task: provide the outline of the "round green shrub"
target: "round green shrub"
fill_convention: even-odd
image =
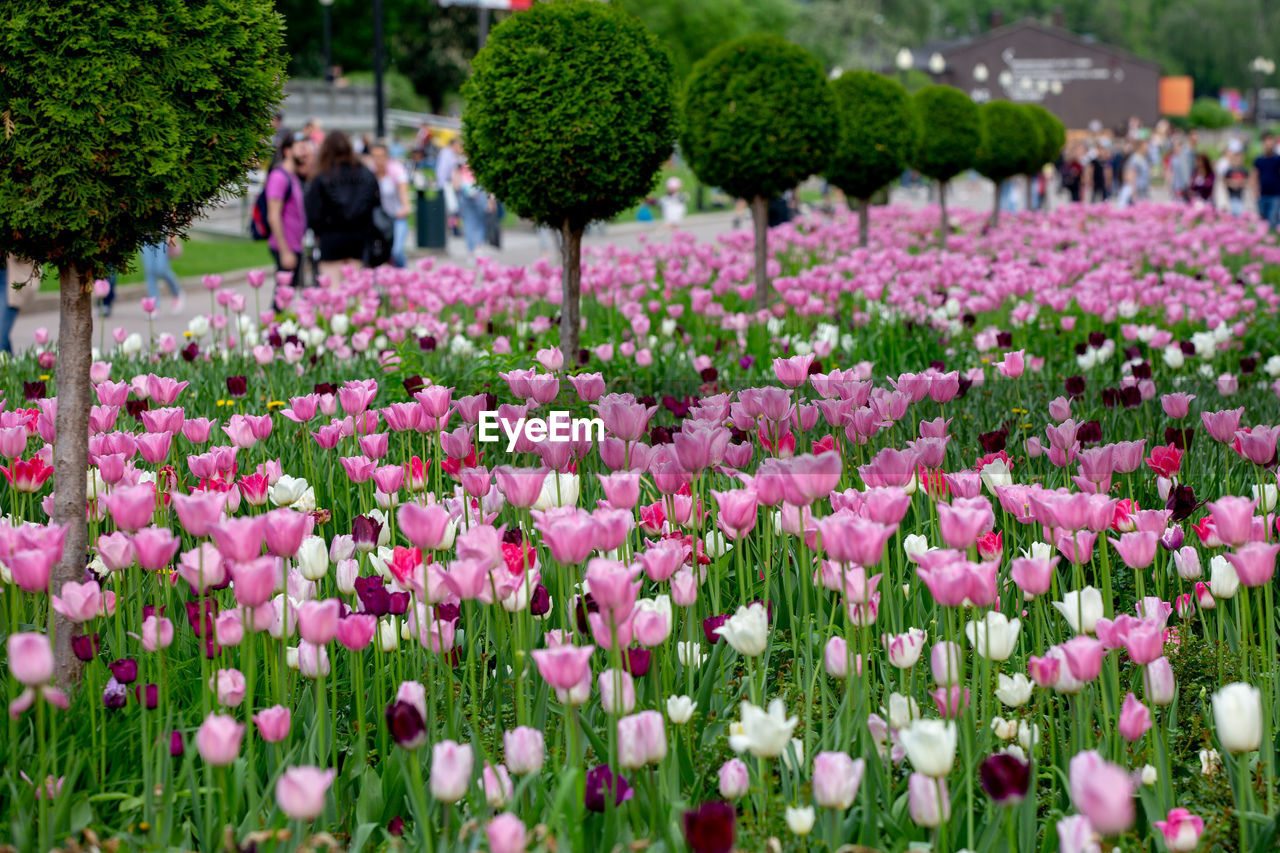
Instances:
[[[753,35],[723,44],[695,64],[683,92],[681,145],[683,154],[700,180],[741,199],[773,198],[828,166],[835,148],[838,131],[835,97],[816,57],[774,35]]]
[[[0,94],[4,125],[0,140],[0,250],[60,268],[75,266],[99,273],[106,267],[124,267],[141,244],[157,242],[187,226],[218,193],[244,185],[249,167],[267,151],[271,116],[281,99],[286,58],[282,50],[282,22],[271,0],[27,0],[8,4],[0,22]]]
[[[922,89],[912,97],[921,122],[921,137],[913,162],[914,167],[922,174],[937,181],[944,182],[973,166],[981,141],[981,122],[977,105],[963,92],[953,87],[934,85]]]
[[[1221,105],[1217,99],[1208,96],[1195,99],[1187,117],[1187,122],[1191,128],[1221,129],[1234,126],[1236,119],[1232,112]]]
[[[1037,121],[1021,106],[1007,101],[992,101],[978,107],[982,125],[982,139],[975,165],[980,174],[998,183],[1017,175],[1034,171],[1040,165],[1044,147],[1043,134]]]
[[[1022,108],[1032,116],[1040,128],[1043,143],[1043,147],[1039,161],[1028,173],[1033,172],[1048,164],[1056,162],[1066,144],[1066,134],[1065,127],[1061,121],[1046,109],[1038,104],[1025,104]]]
[[[842,75],[831,84],[836,98],[839,129],[837,149],[826,171],[829,180],[851,198],[866,199],[905,171],[919,141],[920,123],[910,96],[902,85],[891,78],[870,71],[852,71]]]
[[[640,22],[614,6],[583,0],[537,5],[511,17],[495,28],[473,63],[473,74],[462,90],[466,103],[463,115],[463,143],[478,182],[520,216],[558,229],[580,230],[592,221],[606,219],[628,208],[651,191],[656,171],[672,152],[675,136],[673,67],[667,52]]]

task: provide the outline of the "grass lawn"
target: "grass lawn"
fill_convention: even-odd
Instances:
[[[207,274],[223,273],[257,267],[268,268],[273,265],[265,241],[260,242],[242,238],[207,236],[203,235],[184,242],[182,255],[170,263],[179,279]],[[128,271],[122,273],[118,282],[122,285],[144,282],[140,258],[135,257]],[[41,290],[48,291],[57,291],[57,272],[48,272],[43,276]]]

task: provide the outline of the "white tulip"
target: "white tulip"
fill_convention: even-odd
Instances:
[[[697,668],[706,660],[707,656],[702,650],[699,643],[695,641],[686,642],[682,641],[677,643],[677,656],[681,665]]]
[[[1083,590],[1066,592],[1062,601],[1052,602],[1054,606],[1066,620],[1072,629],[1078,634],[1082,633],[1091,634],[1095,632],[1097,620],[1104,615],[1101,591],[1091,586],[1086,586]]]
[[[1021,622],[1018,618],[1009,619],[998,611],[992,610],[987,612],[982,621],[969,621],[965,627],[965,633],[971,645],[979,655],[995,661],[1006,661],[1011,656],[1019,634]]]
[[[1221,555],[1215,555],[1210,562],[1210,591],[1215,599],[1230,599],[1234,597],[1239,587],[1239,579],[1234,566]]]
[[[197,315],[190,320],[188,326],[188,331],[191,337],[198,339],[206,335],[209,331],[210,326],[207,318],[203,315]]]
[[[1013,708],[1024,706],[1030,699],[1032,694],[1032,684],[1025,674],[1017,673],[1011,677],[1000,673],[998,677],[998,686],[995,692],[996,696],[1005,706]]]
[[[396,618],[391,616],[379,621],[378,632],[378,640],[380,649],[384,652],[393,652],[399,647],[400,635]]]
[[[749,657],[755,657],[764,653],[768,643],[768,617],[766,607],[758,602],[746,607],[739,607],[736,613],[722,625],[715,629],[715,633],[724,638],[739,654]]]
[[[794,834],[798,836],[804,836],[810,833],[815,823],[816,817],[815,810],[811,805],[799,808],[788,806],[785,811],[785,817],[788,828]]]
[[[1261,694],[1258,688],[1243,682],[1235,682],[1221,688],[1212,695],[1212,702],[1216,728],[1223,746],[1230,752],[1237,755],[1260,749],[1262,737],[1262,713]]]
[[[667,712],[669,720],[675,725],[684,725],[691,719],[698,705],[687,695],[673,695],[667,699]]]
[[[317,581],[326,576],[329,565],[328,554],[328,547],[323,538],[316,536],[308,536],[300,545],[295,558],[299,570],[306,579],[312,581]]]
[[[913,767],[919,772],[935,778],[945,777],[950,771],[954,762],[957,740],[957,730],[954,722],[932,719],[923,719],[916,721],[900,732],[899,739]]]
[[[542,490],[533,507],[534,510],[544,511],[553,507],[576,506],[579,498],[580,482],[577,474],[565,472],[551,472],[547,476],[543,484]]]
[[[1258,510],[1264,513],[1268,513],[1272,512],[1276,505],[1279,490],[1276,483],[1267,483],[1260,486],[1256,485],[1251,487],[1254,498],[1258,503]]]
[[[891,728],[898,730],[907,728],[912,722],[921,718],[919,706],[914,698],[894,691],[890,696],[887,710],[882,708],[887,714]]]
[[[1201,773],[1205,776],[1213,776],[1221,769],[1222,765],[1221,757],[1216,749],[1202,749],[1198,752],[1201,764]]]
[[[1167,347],[1163,350],[1162,357],[1165,365],[1173,369],[1179,369],[1185,364],[1185,357],[1180,347],[1176,345]]]
[[[785,702],[780,698],[775,698],[769,705],[767,711],[744,700],[741,706],[741,720],[740,731],[730,734],[729,745],[736,752],[749,752],[756,757],[771,758],[780,756],[791,742],[792,734],[798,723],[798,716],[787,716]]]
[[[1156,768],[1150,764],[1145,764],[1141,770],[1141,781],[1144,786],[1149,787],[1154,786],[1158,780],[1158,774]]]
[[[925,536],[918,534],[909,534],[904,538],[902,547],[905,554],[909,559],[913,559],[931,550],[928,540]]]

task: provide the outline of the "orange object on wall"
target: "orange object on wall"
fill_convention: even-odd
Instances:
[[[1161,115],[1184,116],[1189,114],[1193,99],[1193,85],[1191,76],[1172,76],[1160,78],[1159,95],[1159,107]]]

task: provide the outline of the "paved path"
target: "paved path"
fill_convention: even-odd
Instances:
[[[119,287],[112,315],[104,320],[95,315],[94,343],[102,340],[104,331],[108,350],[112,348],[112,338],[117,329],[148,336],[148,320],[141,307],[146,287],[138,284]],[[181,281],[186,296],[184,308],[179,314],[171,314],[167,298],[162,297],[158,314],[150,323],[155,335],[169,333],[180,339],[192,318],[209,312],[209,298],[198,277]],[[34,344],[37,330],[44,329],[56,340],[58,327],[57,296],[52,293],[41,293],[18,318],[13,334],[13,345],[18,352]],[[525,227],[505,231],[503,249],[490,255],[507,265],[525,265],[545,256],[556,260],[554,242],[540,242],[537,235]],[[584,247],[612,244],[632,248],[639,247],[643,235],[650,241],[670,239],[670,232],[657,223],[621,223],[585,235]],[[680,228],[705,242],[732,230],[733,214],[722,211],[690,216]],[[952,206],[985,206],[990,203],[990,187],[986,182],[959,181],[951,196]],[[245,294],[247,306],[254,306],[254,295],[243,272],[224,274],[224,287]],[[906,190],[894,189],[893,201],[915,205],[926,204],[927,196],[922,187]],[[450,237],[447,254],[451,261],[463,264],[469,263],[463,241]],[[263,244],[263,269],[270,269],[270,260]],[[750,228],[749,218],[745,217],[739,227]]]

